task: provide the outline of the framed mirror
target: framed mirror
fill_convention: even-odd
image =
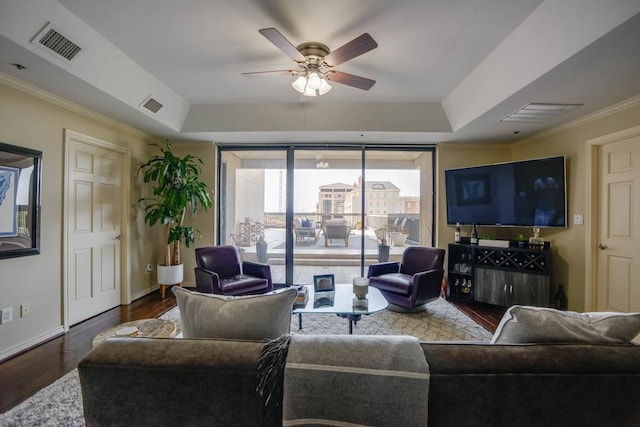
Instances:
[[[7,144],[0,143],[0,259],[40,254],[40,197],[42,152]]]

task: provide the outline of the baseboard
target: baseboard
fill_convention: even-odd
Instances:
[[[59,326],[45,333],[31,339],[16,346],[10,348],[0,354],[0,362],[17,355],[21,353],[39,345],[49,340],[64,334],[64,330],[63,326]]]
[[[131,301],[135,301],[136,300],[152,293],[159,290],[159,285],[155,285],[150,287],[144,290],[131,295]]]
[[[131,301],[134,301],[150,294],[159,290],[159,285],[156,284],[142,291],[136,293],[131,296]],[[196,286],[195,282],[183,282],[183,287],[188,288],[196,288]]]

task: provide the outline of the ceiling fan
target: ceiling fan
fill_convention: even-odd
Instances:
[[[335,50],[331,51],[326,45],[316,42],[306,42],[296,46],[291,43],[275,28],[267,28],[258,30],[261,34],[283,52],[297,63],[299,70],[281,70],[241,73],[247,78],[271,75],[280,75],[299,76],[292,84],[295,90],[306,96],[316,96],[326,94],[331,88],[328,81],[342,84],[368,91],[376,82],[367,78],[335,70],[334,67],[374,49],[378,46],[374,39],[367,32],[361,35]]]

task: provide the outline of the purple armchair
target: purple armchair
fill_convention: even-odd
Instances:
[[[378,288],[390,304],[389,309],[396,311],[405,311],[414,312],[426,310],[426,303],[439,298],[444,272],[443,267],[445,250],[437,248],[417,246],[410,246],[405,249],[401,262],[388,262],[369,265],[368,276],[370,286]]]
[[[241,262],[236,247],[229,245],[195,248],[196,268],[195,267],[196,289],[199,292],[234,296],[239,295],[247,295],[267,293],[274,289],[271,276],[270,265],[246,261]]]

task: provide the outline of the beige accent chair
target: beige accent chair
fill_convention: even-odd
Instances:
[[[351,228],[347,223],[346,219],[342,218],[332,219],[325,221],[323,230],[325,247],[335,239],[339,239],[344,241],[346,247],[348,247],[349,241],[349,235]]]

